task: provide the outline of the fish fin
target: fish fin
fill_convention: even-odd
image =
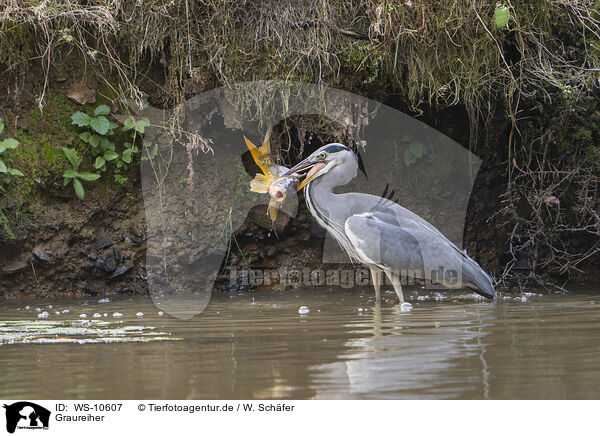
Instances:
[[[261,170],[264,174],[268,174],[269,170],[262,165],[261,163],[264,159],[265,161],[264,153],[252,143],[249,139],[244,136],[244,139],[247,146],[250,151],[253,158],[256,164],[259,166]],[[262,150],[262,145],[261,148]]]
[[[261,193],[265,193],[269,192],[270,185],[263,174],[257,174],[254,178],[250,183],[250,190],[253,192]]]
[[[280,203],[276,202],[275,200],[271,198],[267,210],[267,212],[273,222],[276,221],[277,216],[279,208],[280,208]]]

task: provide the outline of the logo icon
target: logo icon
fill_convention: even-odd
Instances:
[[[14,433],[17,428],[22,429],[48,429],[51,412],[45,408],[34,403],[22,401],[3,406],[6,410],[6,428],[9,433]]]

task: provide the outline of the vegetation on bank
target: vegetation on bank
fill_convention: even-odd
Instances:
[[[114,181],[123,182],[121,169],[130,164],[138,149],[135,137],[126,137],[134,125],[124,132],[109,115],[104,102],[123,109],[128,99],[143,105],[145,95],[150,94],[154,104],[173,106],[201,89],[255,79],[280,79],[322,83],[381,98],[390,94],[399,96],[398,104],[417,114],[460,105],[468,115],[470,149],[479,154],[499,154],[507,177],[502,209],[493,221],[507,231],[510,259],[501,277],[514,275],[516,266],[525,263],[539,281],[546,281],[548,273],[572,274],[597,257],[600,249],[600,110],[600,2],[596,0],[514,0],[510,1],[458,0],[450,2],[415,0],[300,1],[128,0],[3,0],[0,4],[0,80],[7,82],[35,64],[43,72],[33,109],[38,112],[56,105],[59,128],[48,136],[40,130],[34,139],[4,112],[5,121],[17,126],[14,135],[23,145],[7,152],[15,166],[25,174],[24,189],[44,189],[45,184],[31,181],[42,176],[49,185],[64,176],[82,198],[83,186],[76,174],[100,174],[110,165]],[[51,87],[53,75],[83,74],[101,81],[106,99],[101,106],[88,107],[77,116],[75,106],[55,98]],[[76,149],[77,159],[72,160],[58,148]],[[28,172],[43,159],[43,174]],[[14,181],[0,179],[0,189],[6,191]]]

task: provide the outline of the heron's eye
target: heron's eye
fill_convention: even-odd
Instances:
[[[323,159],[325,159],[327,155],[325,152],[321,152],[318,156],[318,158]]]

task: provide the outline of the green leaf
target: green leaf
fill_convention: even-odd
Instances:
[[[85,196],[85,192],[83,186],[79,180],[77,179],[73,179],[73,183],[74,187],[77,197],[81,200],[83,200]]]
[[[5,163],[0,159],[0,173],[6,173],[7,171],[7,167]]]
[[[3,121],[1,117],[0,120],[0,132],[1,134],[4,130],[5,126]]]
[[[8,138],[1,142],[4,143],[7,147],[9,149],[13,149],[17,148],[20,143],[16,139],[12,138]]]
[[[98,135],[92,134],[89,139],[89,144],[93,147],[95,148],[96,147],[100,144],[102,137]]]
[[[404,162],[407,167],[413,164],[417,161],[417,157],[408,149],[407,148],[404,152]]]
[[[123,123],[123,130],[127,131],[135,127],[135,121],[131,118],[127,118]]]
[[[102,156],[98,156],[95,161],[94,166],[94,168],[99,169],[105,166],[106,162],[106,161]]]
[[[87,143],[89,143],[92,135],[90,134],[92,133],[85,131],[87,132],[82,132],[79,136],[79,138],[83,141]]]
[[[77,175],[77,177],[85,181],[94,181],[100,178],[100,174],[85,172],[78,172]]]
[[[110,113],[110,109],[109,106],[105,105],[98,105],[93,113],[97,116],[103,115],[107,115]]]
[[[110,122],[110,129],[113,130],[119,127],[118,125],[112,122]]]
[[[115,152],[111,150],[107,150],[104,154],[104,158],[106,161],[110,161],[114,160],[120,156]]]
[[[63,183],[64,186],[66,186],[74,179],[68,178],[64,178]]]
[[[416,156],[417,158],[421,158],[423,155],[425,150],[423,145],[421,142],[414,140],[416,141],[412,141],[409,145],[409,148],[410,152]]]
[[[71,179],[77,177],[77,173],[73,169],[69,169],[64,172],[63,177],[66,179]]]
[[[149,119],[145,117],[135,123],[135,130],[143,134],[145,130],[145,128],[149,126],[150,124]]]
[[[71,163],[72,167],[76,169],[79,165],[80,160],[75,150],[64,147],[63,146],[62,150],[69,162]]]
[[[505,27],[508,25],[509,18],[510,14],[509,10],[506,6],[500,5],[495,8],[494,15],[494,20],[496,27],[500,28]]]
[[[8,174],[15,176],[24,176],[24,175],[20,170],[13,168],[8,168]]]
[[[113,149],[114,151],[114,145],[109,139],[105,137],[101,137],[101,141],[100,144],[102,148],[102,150]]]
[[[19,141],[13,138],[8,138],[0,142],[0,154],[8,149],[14,149],[19,146]]]
[[[131,163],[132,157],[132,150],[130,149],[126,149],[122,154],[122,158],[123,162],[127,163]]]
[[[84,127],[90,125],[91,118],[86,114],[82,112],[79,111],[77,112],[71,116],[72,122],[72,124],[76,125],[80,127]]]
[[[109,120],[105,117],[104,116],[100,116],[95,118],[91,118],[89,122],[89,126],[96,131],[99,135],[104,135],[108,132],[110,128],[110,124]]]

